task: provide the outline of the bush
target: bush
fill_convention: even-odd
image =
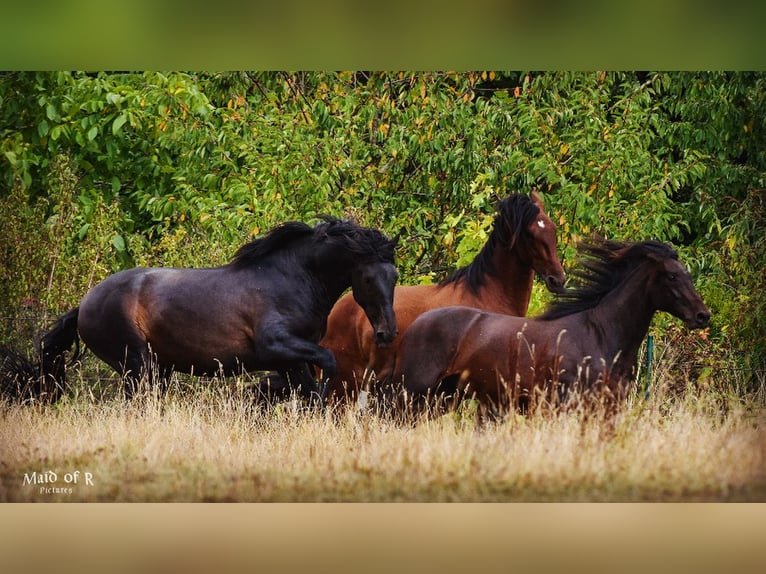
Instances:
[[[321,214],[352,217],[393,234],[405,232],[397,255],[403,283],[433,281],[470,259],[482,245],[497,198],[538,187],[558,228],[564,265],[571,263],[577,241],[595,233],[618,239],[658,239],[675,243],[714,315],[707,341],[720,357],[733,356],[754,374],[766,369],[762,272],[765,262],[764,229],[766,74],[742,73],[297,72],[239,73],[7,73],[0,74],[0,177],[2,181],[2,307],[15,309],[30,299],[55,312],[75,304],[89,286],[117,270],[135,265],[215,265],[225,262],[240,244],[287,219],[313,220]],[[540,311],[549,296],[537,288],[530,311]],[[669,323],[661,318],[654,329],[661,335]]]

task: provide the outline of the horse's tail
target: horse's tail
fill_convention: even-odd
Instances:
[[[77,360],[81,354],[77,324],[79,312],[79,307],[75,307],[57,319],[53,327],[41,337],[38,349],[40,360],[41,393],[50,393],[52,400],[58,399],[65,389],[66,381],[66,355],[74,345],[74,352],[69,359],[70,364]]]
[[[66,365],[77,360],[81,354],[77,324],[79,306],[58,318],[51,329],[42,335],[37,346],[38,357],[36,361],[8,347],[0,348],[0,388],[5,394],[18,399],[30,397],[52,402],[61,397],[66,385]],[[67,362],[67,355],[74,345],[74,352]]]

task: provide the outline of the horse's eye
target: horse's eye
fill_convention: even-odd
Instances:
[[[675,273],[670,273],[668,276],[669,280],[671,281],[675,281],[677,278],[677,274]]]

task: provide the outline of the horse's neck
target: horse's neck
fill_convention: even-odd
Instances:
[[[498,311],[517,316],[526,316],[530,301],[535,272],[529,265],[522,262],[515,250],[509,252],[503,247],[495,250],[493,257],[494,274],[487,274],[483,288],[482,298],[490,298],[498,304]]]
[[[325,255],[324,250],[312,250],[311,246],[295,250],[291,256],[277,255],[265,258],[259,264],[248,268],[247,272],[261,277],[267,274],[273,277],[282,277],[284,289],[299,290],[303,293],[311,293],[311,296],[297,297],[296,304],[301,304],[309,313],[326,316],[334,304],[351,284],[351,262],[335,256]]]
[[[320,284],[315,284],[315,288],[322,294],[322,298],[321,305],[323,309],[326,308],[327,314],[340,297],[351,285],[351,278],[350,273],[339,272],[334,276],[326,276]]]
[[[600,330],[603,349],[605,356],[617,357],[619,352],[618,362],[627,368],[631,368],[636,359],[639,348],[648,331],[653,316],[655,311],[647,294],[645,284],[645,278],[641,276],[636,276],[626,281],[623,286],[609,294],[595,307],[587,312],[592,325]]]
[[[313,274],[313,278],[316,287],[321,287],[321,291],[323,295],[325,306],[328,306],[328,311],[340,297],[346,289],[351,286],[351,271],[353,263],[350,259],[346,262],[345,257],[333,256],[321,257],[316,260],[313,266],[307,266],[308,271]]]

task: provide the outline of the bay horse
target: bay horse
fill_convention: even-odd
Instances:
[[[556,226],[546,214],[541,198],[534,190],[530,196],[515,193],[499,203],[491,232],[486,243],[470,264],[458,270],[437,284],[412,286],[396,286],[394,293],[394,307],[400,334],[421,314],[430,309],[452,305],[463,305],[516,316],[526,316],[536,271],[542,276],[548,289],[557,293],[564,288],[565,274],[557,255]],[[383,347],[376,344],[373,332],[353,299],[347,295],[337,302],[329,315],[327,332],[320,343],[335,354],[339,369],[329,380],[329,393],[338,400],[352,400],[373,376],[379,380],[387,379],[401,338],[395,338],[389,346]]]
[[[394,265],[395,242],[378,230],[362,227],[352,222],[327,217],[313,228],[303,222],[287,222],[238,249],[229,265],[213,268],[134,268],[114,274],[92,288],[76,308],[63,315],[41,341],[42,372],[48,377],[57,378],[63,387],[63,354],[80,338],[93,353],[124,377],[126,396],[132,396],[139,378],[156,370],[163,380],[173,371],[205,375],[234,374],[244,371],[276,370],[307,398],[319,390],[308,364],[316,365],[326,377],[333,377],[337,366],[332,352],[318,345],[325,329],[327,316],[336,300],[349,286],[370,324],[377,343],[386,345],[398,334],[392,302],[398,273]]]
[[[470,395],[479,401],[481,412],[501,413],[513,408],[523,410],[535,390],[543,390],[554,399],[564,400],[571,389],[603,390],[608,402],[616,404],[625,397],[636,368],[639,347],[647,333],[654,313],[661,310],[683,320],[690,329],[705,328],[711,314],[694,288],[691,277],[670,245],[654,241],[628,243],[603,240],[580,247],[580,266],[571,273],[579,285],[558,296],[542,315],[534,318],[520,318],[459,306],[436,309],[421,315],[402,335],[389,393],[397,394],[402,387],[414,402],[416,412],[436,396],[445,397],[447,405]]]

